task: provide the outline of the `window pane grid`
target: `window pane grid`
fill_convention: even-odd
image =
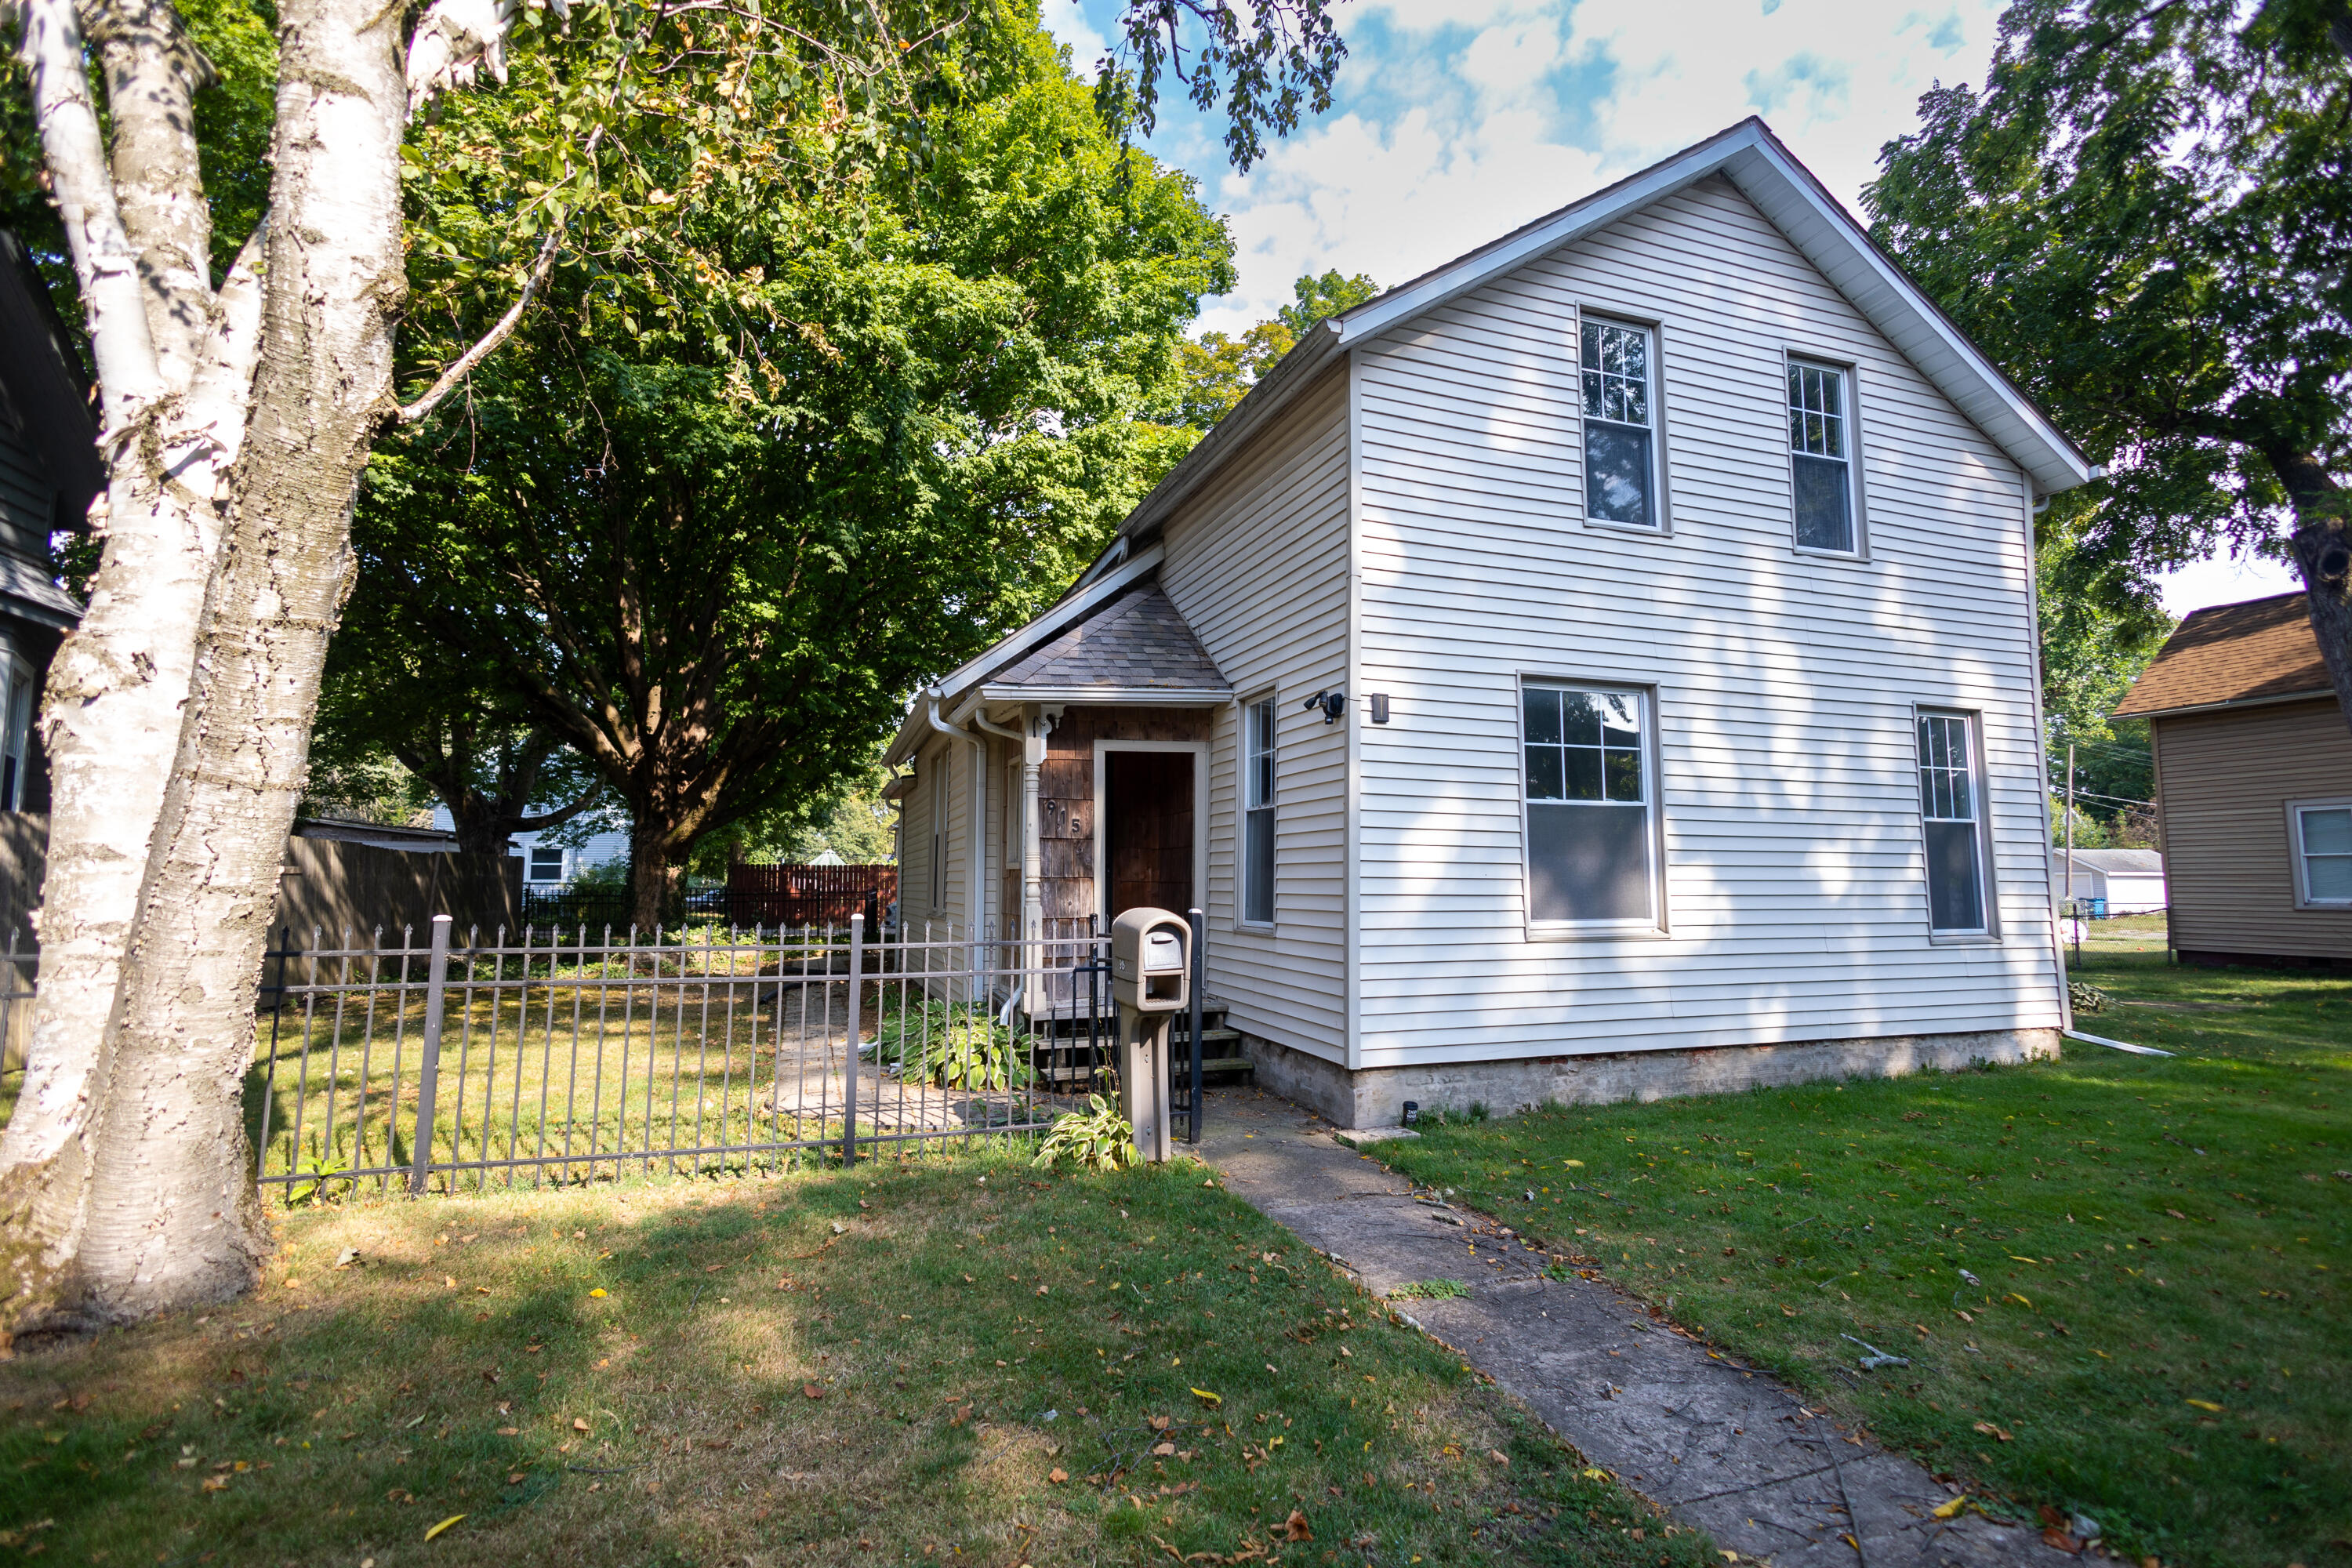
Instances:
[[[2303,855],[2305,900],[2315,903],[2352,902],[2352,805],[2301,808],[2297,810],[2300,847]]]
[[[1274,917],[1275,803],[1276,776],[1276,704],[1269,698],[1250,705],[1244,728],[1244,798],[1242,879],[1242,919],[1247,923],[1272,923]]]
[[[1582,324],[1580,362],[1587,516],[1591,520],[1655,528],[1652,419],[1649,395],[1649,333],[1642,328],[1589,320]]]
[[[1983,846],[1978,824],[1979,790],[1974,776],[1975,755],[1969,719],[1965,715],[1921,714],[1917,721],[1918,773],[1926,848],[1931,931],[1965,933],[1988,931],[1983,868]]]
[[[1523,689],[1524,795],[1528,818],[1529,914],[1536,921],[1654,923],[1657,906],[1643,736],[1646,700],[1641,693],[1530,685]]]
[[[1582,327],[1582,381],[1585,416],[1646,428],[1651,422],[1648,403],[1647,332],[1641,329],[1588,321]]]

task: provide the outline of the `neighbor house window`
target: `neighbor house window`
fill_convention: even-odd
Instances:
[[[1647,329],[1588,319],[1582,326],[1581,367],[1587,516],[1591,520],[1647,527],[1658,526],[1654,446],[1654,402],[1652,387],[1652,338]]]
[[[2300,884],[2298,901],[2306,906],[2352,906],[2352,799],[2313,803],[2290,803],[2289,813],[2294,828],[2295,856]]]
[[[1973,718],[1964,714],[1922,713],[1917,718],[1917,750],[1932,932],[1974,934],[1988,931],[1980,789]]]
[[[1254,703],[1245,710],[1242,918],[1245,923],[1270,924],[1275,921],[1275,815],[1276,763],[1276,706],[1272,698]]]
[[[559,882],[563,879],[564,849],[561,847],[534,845],[530,851],[529,879],[534,883]]]
[[[1648,699],[1643,692],[1530,684],[1522,691],[1530,920],[1538,922],[1644,927],[1658,924],[1653,803],[1645,735]]]
[[[1804,549],[1851,553],[1855,548],[1853,463],[1851,417],[1846,373],[1835,367],[1792,359],[1788,363],[1788,409],[1797,545]]]
[[[34,672],[23,662],[10,659],[4,666],[8,679],[5,695],[0,697],[0,810],[17,811],[24,810],[36,692]]]

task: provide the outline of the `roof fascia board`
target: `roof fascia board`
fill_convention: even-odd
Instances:
[[[1578,240],[1713,174],[1724,173],[1834,285],[2032,477],[2042,494],[2056,493],[2097,477],[2092,466],[2032,403],[1882,251],[1759,121],[1749,120],[1412,283],[1339,317],[1341,341],[1351,347],[1424,313],[1540,255]],[[1832,250],[1790,221],[1793,206],[1841,242]],[[1857,275],[1875,287],[1857,289]]]
[[[1120,533],[1131,536],[1165,518],[1219,470],[1226,459],[1293,401],[1344,350],[1339,319],[1330,319],[1299,341],[1202,439],[1142,500],[1121,524]]]
[[[1156,543],[1134,554],[1083,591],[1072,593],[928,689],[950,700],[977,677],[1036,647],[1156,569],[1162,558],[1162,549]],[[923,715],[924,695],[919,692],[883,760],[893,767],[918,747],[921,737],[930,732]]]
[[[2271,706],[2291,703],[2333,700],[2333,689],[2323,687],[2305,691],[2278,694],[2162,709],[2138,710],[2119,709],[2111,713],[2110,718],[2158,719]]]
[[[978,689],[977,701],[983,703],[1019,703],[1102,704],[1197,707],[1227,705],[1234,699],[1231,690],[1204,688],[1171,688],[995,685],[983,683]]]
[[[1722,163],[1725,173],[1768,217],[1947,395],[2033,477],[2043,494],[2058,493],[2098,477],[2093,466],[2038,408],[1895,264],[1798,162],[1759,126]],[[1793,201],[1845,243],[1827,256],[1784,216],[1788,201]],[[1905,308],[1906,320],[1890,322],[1852,282],[1857,269]],[[1938,372],[1932,354],[1921,353],[1921,338],[1951,357],[1982,390],[1977,393]]]

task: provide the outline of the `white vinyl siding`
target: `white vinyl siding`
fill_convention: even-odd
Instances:
[[[1166,526],[1160,584],[1236,693],[1274,692],[1278,769],[1275,848],[1280,874],[1278,927],[1252,927],[1239,920],[1243,707],[1231,704],[1216,712],[1210,767],[1208,989],[1229,1005],[1229,1020],[1241,1030],[1336,1061],[1346,1059],[1347,741],[1351,719],[1330,724],[1301,706],[1306,694],[1343,686],[1348,676],[1348,375],[1335,370],[1233,459],[1214,484],[1182,504]]]
[[[1360,728],[1360,1059],[1363,1066],[2057,1026],[2062,1022],[2049,928],[2024,478],[1726,182],[1710,178],[1411,321],[1358,350],[1361,687],[1394,694],[1397,721]],[[1602,677],[1650,691],[1667,934],[1533,942],[1524,919],[1519,682],[1540,672]],[[1583,527],[1580,307],[1660,322],[1661,495],[1671,497],[1672,534]],[[1938,944],[1926,930],[1914,704],[1973,711],[1979,718],[2000,941]],[[1872,394],[1857,494],[1872,559],[1832,572],[1793,551],[1785,343],[1851,367]]]

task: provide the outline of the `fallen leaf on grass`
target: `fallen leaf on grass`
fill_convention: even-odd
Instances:
[[[589,1422],[585,1418],[575,1417],[572,1424],[572,1429],[577,1432],[585,1433],[590,1432],[592,1428]]]
[[[1940,1520],[1949,1520],[1960,1513],[1968,1505],[1968,1497],[1964,1494],[1950,1499],[1932,1511],[1932,1517]]]
[[[1987,1421],[1979,1421],[1974,1424],[1973,1429],[1979,1433],[1994,1436],[2000,1442],[2011,1441],[2012,1433]]]
[[[449,1530],[468,1515],[461,1513],[445,1519],[429,1529],[424,1538],[425,1542],[430,1542]]]
[[[1314,1538],[1307,1521],[1302,1511],[1294,1509],[1284,1524],[1284,1539],[1290,1542],[1311,1542]]]
[[[1581,1474],[1584,1479],[1594,1480],[1606,1480],[1610,1479],[1610,1472],[1597,1466],[1584,1469]]]
[[[226,1489],[228,1484],[228,1478],[223,1474],[203,1479],[202,1489],[207,1491],[218,1491]]]
[[[1212,1406],[1221,1406],[1223,1397],[1218,1394],[1196,1387],[1192,1387],[1190,1392]]]
[[[588,1294],[593,1299],[606,1299],[608,1292],[602,1287],[592,1289]]]
[[[824,1399],[826,1391],[817,1384],[813,1383],[804,1384],[803,1391],[804,1396],[812,1401]]]
[[[1509,1462],[1507,1457],[1498,1450],[1490,1449],[1487,1457],[1491,1462],[1499,1466],[1507,1466]]]
[[[1066,1482],[1068,1479],[1066,1471],[1057,1467],[1049,1471],[1048,1479],[1050,1483],[1057,1485]]]
[[[503,1436],[515,1436],[520,1435],[520,1427],[505,1426],[497,1429],[497,1435]]]
[[[2185,1401],[2189,1405],[2213,1413],[2221,1413],[2225,1407],[2218,1404],[2200,1399],[2190,1398]]]

